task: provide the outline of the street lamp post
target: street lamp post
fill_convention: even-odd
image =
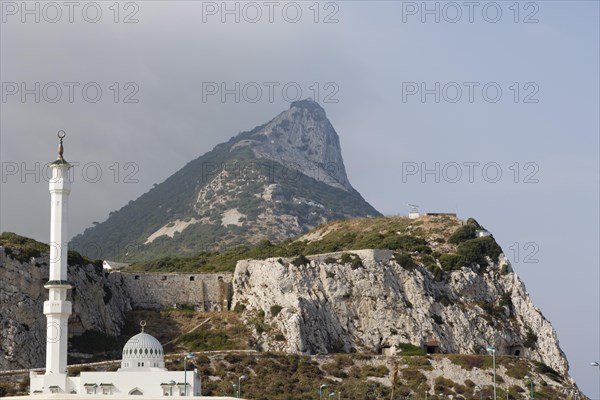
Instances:
[[[530,382],[531,392],[531,399],[534,400],[534,389],[535,385],[532,377],[531,377],[527,375],[524,378],[525,380]]]
[[[321,384],[319,390],[319,399],[322,400],[322,393],[323,389],[327,387],[327,384]]]
[[[330,397],[335,396],[336,392],[334,391],[330,393],[329,394],[329,398],[332,398]]]
[[[184,396],[187,397],[187,361],[189,358],[193,358],[193,354],[192,353],[188,353],[184,358]]]
[[[494,397],[493,395],[494,400],[497,400],[496,393],[496,348],[493,346],[487,346],[487,351],[492,353],[493,359],[493,391]]]
[[[176,382],[172,380],[170,381],[169,382],[170,387],[170,391],[169,395],[172,396],[172,390],[173,386],[177,383]]]
[[[245,373],[238,378],[238,398],[241,398],[241,387],[242,389],[241,381],[248,378],[248,377]]]
[[[233,383],[232,385],[234,390],[234,398],[237,398],[237,384]]]
[[[479,391],[480,396],[480,400],[483,400],[482,388],[478,385],[477,385],[473,388],[477,391]]]

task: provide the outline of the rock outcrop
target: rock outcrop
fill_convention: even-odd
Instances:
[[[108,336],[115,337],[119,335],[126,322],[128,310],[137,309],[161,309],[177,307],[186,307],[206,311],[226,310],[230,305],[232,273],[199,274],[126,272],[108,273],[98,266],[88,265],[69,265],[67,278],[73,287],[68,293],[68,298],[72,301],[73,313],[69,320],[69,336],[77,336],[91,330],[100,332]],[[22,262],[12,256],[13,251],[0,247],[0,344],[3,351],[0,355],[0,370],[39,367],[44,367],[46,340],[46,318],[43,313],[43,302],[48,299],[48,292],[43,286],[48,280],[48,255],[43,253],[27,262]]]
[[[43,303],[48,297],[48,292],[43,286],[48,281],[49,271],[48,255],[42,255],[23,263],[8,255],[4,247],[0,246],[0,345],[3,351],[0,355],[0,370],[36,367],[43,367],[45,362],[46,333],[46,319],[43,313]],[[87,330],[95,330],[114,336],[118,335],[125,322],[126,312],[131,309],[129,298],[118,285],[106,278],[101,269],[91,265],[69,266],[69,280],[74,288],[68,292],[68,298],[73,302],[73,313],[69,321],[69,334],[80,334]]]
[[[371,352],[406,343],[446,353],[485,353],[487,346],[494,345],[499,355],[527,355],[566,375],[568,370],[568,362],[558,343],[557,335],[550,323],[532,303],[521,280],[512,270],[506,258],[501,256],[499,262],[486,268],[468,267],[449,272],[444,279],[438,280],[422,265],[402,265],[394,259],[392,250],[359,250],[352,252],[359,255],[362,263],[344,264],[339,261],[341,254],[337,253],[309,257],[310,264],[295,266],[287,259],[246,260],[238,262],[234,278],[233,306],[244,310],[244,316],[250,321],[263,314],[268,328],[259,336],[262,349],[310,354],[357,350]]]

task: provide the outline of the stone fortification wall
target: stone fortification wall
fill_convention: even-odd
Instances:
[[[229,309],[231,303],[233,274],[227,273],[167,273],[145,272],[112,272],[108,279],[116,283],[130,300],[133,309],[157,309],[179,307],[188,307],[204,311],[217,311]]]

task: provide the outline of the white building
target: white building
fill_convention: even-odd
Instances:
[[[121,366],[117,371],[95,372],[81,372],[80,377],[66,377],[66,392],[58,385],[45,388],[43,376],[39,376],[35,373],[31,372],[31,394],[37,394],[46,393],[48,388],[50,393],[66,393],[90,395],[98,394],[118,396],[129,395],[143,395],[156,397],[169,396],[199,396],[201,392],[201,382],[197,371],[168,371],[164,366],[164,354],[162,346],[157,339],[143,331],[132,337],[123,348]]]
[[[103,269],[109,271],[116,270],[120,270],[129,266],[129,264],[127,263],[121,263],[113,261],[105,260],[103,262]]]
[[[483,229],[479,229],[475,231],[475,233],[476,237],[480,238],[481,237],[486,237],[491,236],[491,233],[486,230]]]
[[[69,174],[71,166],[63,157],[63,144],[64,132],[60,131],[59,136],[60,140],[57,160],[50,164],[52,175],[49,186],[51,195],[50,278],[44,287],[49,289],[49,300],[44,303],[43,311],[47,319],[46,356],[46,368],[44,374],[30,373],[30,393],[32,398],[64,398],[86,396],[94,397],[105,395],[121,398],[133,395],[140,395],[151,398],[170,396],[199,396],[201,392],[201,383],[197,371],[169,371],[165,369],[163,348],[158,340],[145,332],[142,323],[142,332],[132,337],[123,348],[121,366],[117,371],[105,372],[82,372],[79,377],[68,377],[67,369],[68,319],[72,310],[71,302],[66,299],[68,290],[72,287],[67,279],[67,227],[65,222],[68,212],[68,197],[70,193],[70,183]]]

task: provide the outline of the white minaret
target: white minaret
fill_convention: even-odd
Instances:
[[[49,190],[51,194],[50,252],[49,280],[44,287],[49,290],[49,299],[45,301],[43,311],[47,319],[46,356],[46,363],[44,392],[48,392],[51,388],[59,392],[67,393],[67,355],[68,333],[68,319],[72,311],[72,304],[67,299],[67,290],[72,288],[67,279],[67,231],[68,199],[70,192],[70,180],[69,173],[71,166],[63,157],[63,139],[66,134],[62,130],[58,134],[59,140],[58,159],[49,165],[52,171],[52,177],[49,183]]]

